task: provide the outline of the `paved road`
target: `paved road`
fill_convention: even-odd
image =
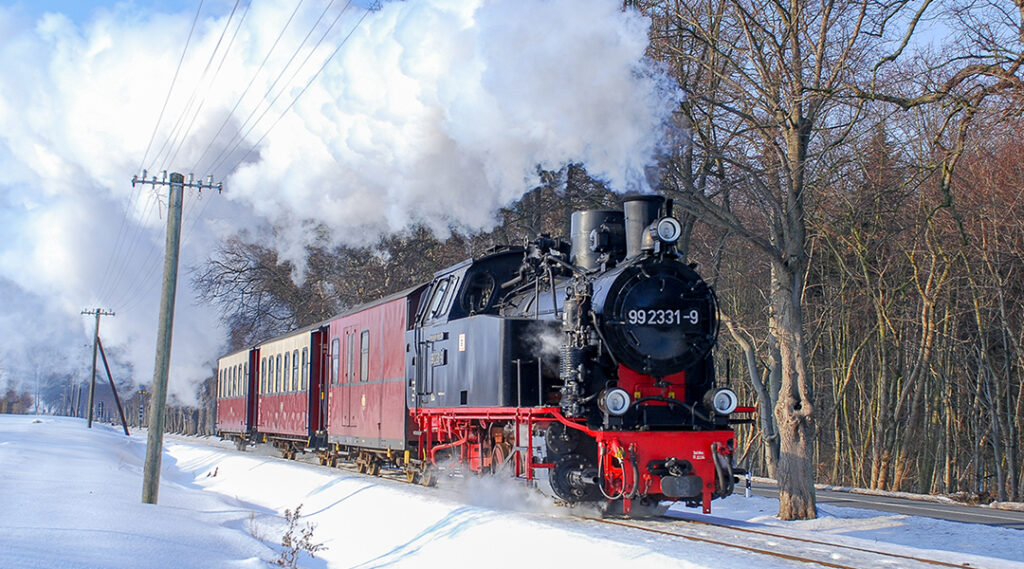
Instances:
[[[881,496],[824,490],[817,490],[817,504],[823,504],[876,510],[885,512],[928,517],[952,521],[981,524],[1012,529],[1024,530],[1024,512],[1017,511],[999,510],[991,508],[956,504],[939,503],[886,496]],[[755,481],[751,487],[754,494],[777,499],[779,493],[774,485]],[[737,492],[743,492],[742,485],[738,485]]]

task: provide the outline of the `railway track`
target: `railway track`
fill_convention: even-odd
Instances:
[[[656,520],[625,520],[601,518],[584,518],[591,521],[735,549],[779,559],[821,567],[840,569],[875,569],[879,568],[906,569],[945,567],[960,569],[990,567],[979,562],[960,561],[956,562],[925,558],[892,551],[881,551],[858,546],[799,537],[727,524],[667,516],[662,516]],[[983,560],[987,563],[1000,560]]]
[[[1018,568],[1022,565],[996,558],[988,558],[954,552],[939,552],[947,560],[921,557],[897,551],[898,546],[878,542],[876,550],[864,546],[791,535],[733,524],[666,515],[654,518],[637,520],[587,517],[583,515],[580,519],[734,549],[810,566],[840,569],[927,569],[942,568],[975,569]],[[388,468],[380,471],[378,477],[407,483],[404,471]],[[351,473],[372,476],[359,471],[353,462],[345,461],[331,467]]]

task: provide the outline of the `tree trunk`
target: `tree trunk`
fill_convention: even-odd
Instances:
[[[782,375],[782,384],[775,412],[780,438],[780,456],[777,469],[780,497],[779,518],[785,520],[810,519],[817,517],[814,483],[814,452],[813,394],[805,360],[801,310],[798,301],[802,275],[792,275],[788,267],[772,265],[772,314],[770,320],[771,331],[778,341]]]

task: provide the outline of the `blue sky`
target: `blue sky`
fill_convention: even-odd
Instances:
[[[13,2],[7,1],[2,4],[15,7],[32,16],[36,16],[48,12],[56,12],[64,14],[73,21],[80,22],[87,20],[94,10],[104,7],[109,8],[119,5],[133,6],[142,11],[175,12],[195,10],[200,0],[19,0]],[[221,4],[226,0],[207,0],[206,4],[213,6]]]
[[[16,7],[33,18],[48,12],[62,13],[76,23],[87,21],[93,12],[100,8],[112,8],[118,6],[133,7],[142,12],[155,12],[170,13],[187,12],[194,13],[201,0],[14,0],[0,1],[0,6]],[[230,10],[234,0],[203,0],[203,13],[219,13]],[[354,4],[368,8],[375,0],[355,0]]]

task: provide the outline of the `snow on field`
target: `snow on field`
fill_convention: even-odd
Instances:
[[[280,557],[285,510],[302,506],[300,524],[315,523],[313,540],[327,547],[313,558],[303,555],[299,565],[312,569],[354,567],[644,567],[718,568],[757,564],[759,568],[807,566],[710,545],[586,521],[515,483],[472,478],[428,489],[382,478],[370,478],[316,465],[277,459],[265,451],[240,453],[219,440],[167,438],[158,506],[141,504],[141,476],[146,439],[97,424],[90,431],[80,419],[0,415],[0,568],[264,568]],[[822,518],[806,522],[782,522],[773,517],[778,506],[768,499],[735,497],[715,503],[714,517],[833,543],[848,543],[913,554],[927,549],[970,553],[972,566],[1022,567],[1016,560],[1024,559],[1023,532],[834,507],[822,508]],[[690,509],[672,508],[680,515],[701,517]]]

